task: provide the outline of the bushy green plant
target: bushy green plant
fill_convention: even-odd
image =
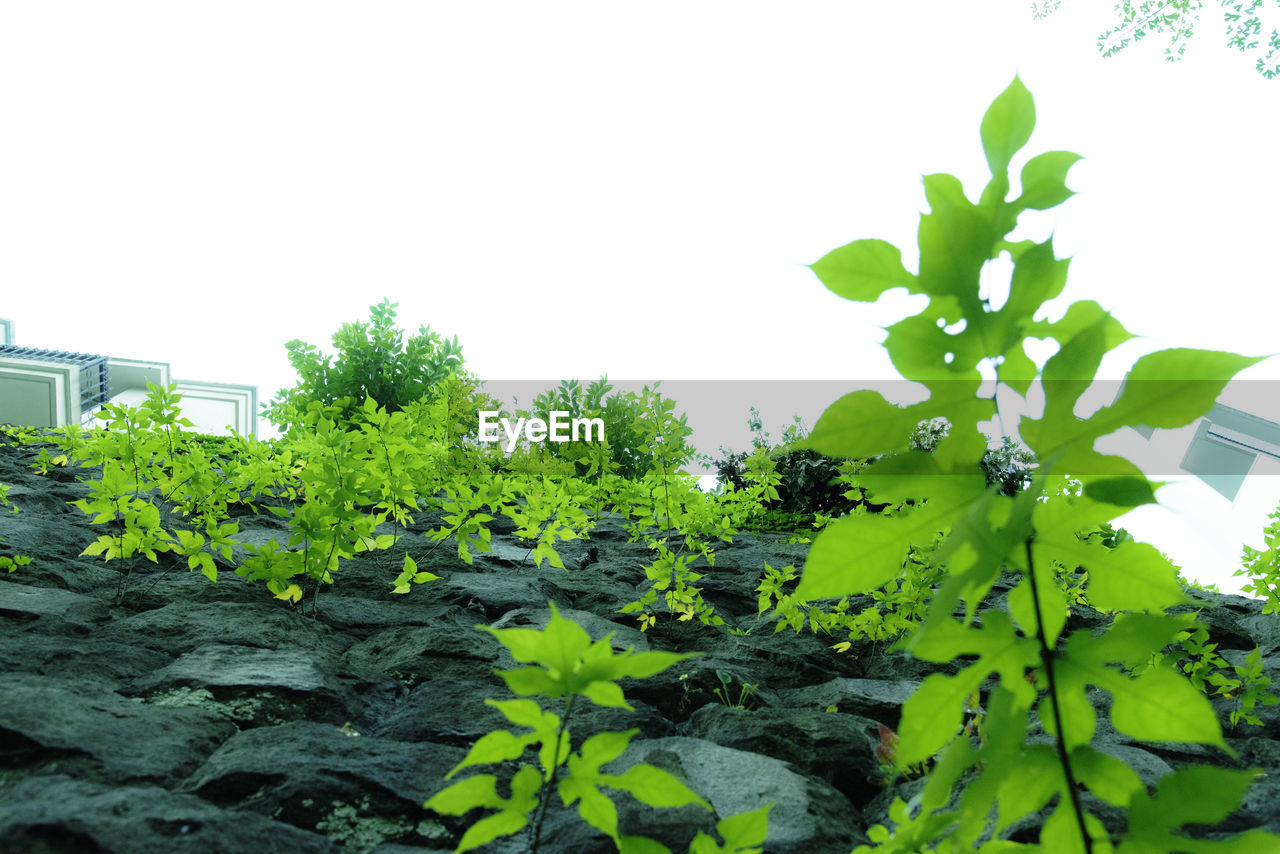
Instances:
[[[911,804],[896,798],[889,813],[894,829],[876,825],[867,834],[880,852],[1045,850],[1055,852],[1268,850],[1280,846],[1280,838],[1257,829],[1222,841],[1187,838],[1182,829],[1189,824],[1216,824],[1237,808],[1259,771],[1195,766],[1164,776],[1152,797],[1134,769],[1093,746],[1098,714],[1086,694],[1091,685],[1111,693],[1111,725],[1132,739],[1206,744],[1231,753],[1214,710],[1203,693],[1172,667],[1134,671],[1186,627],[1163,610],[1186,601],[1173,567],[1152,546],[1129,541],[1110,549],[1090,534],[1133,507],[1154,502],[1154,487],[1132,462],[1094,450],[1096,440],[1128,425],[1177,428],[1204,414],[1234,373],[1260,360],[1227,353],[1178,349],[1148,354],[1135,363],[1120,399],[1082,420],[1074,411],[1107,353],[1131,335],[1094,302],[1076,302],[1056,321],[1035,319],[1043,304],[1063,293],[1069,261],[1056,258],[1051,240],[1008,240],[1023,211],[1050,209],[1072,196],[1064,181],[1078,155],[1060,150],[1033,157],[1022,168],[1020,195],[1010,200],[1009,165],[1036,125],[1032,97],[1016,78],[982,118],[981,139],[992,177],[976,203],[968,199],[958,178],[943,173],[924,177],[930,211],[920,217],[918,273],[906,271],[897,248],[881,240],[857,240],[822,257],[812,268],[827,288],[850,300],[872,301],[896,286],[929,298],[924,310],[889,327],[885,347],[902,377],[928,388],[927,401],[898,407],[874,391],[856,391],[831,404],[805,445],[835,457],[874,460],[856,475],[863,489],[903,512],[851,514],[824,527],[809,553],[795,596],[807,601],[869,593],[895,577],[911,547],[944,536],[933,557],[944,570],[921,624],[899,643],[915,657],[956,669],[929,675],[903,707],[894,758],[900,767],[933,762],[926,785]],[[1021,417],[1018,433],[1039,464],[1029,485],[1012,493],[989,481],[981,465],[989,442],[978,427],[998,414],[997,396],[980,397],[985,367],[994,370],[997,383],[1024,397],[1037,382],[1046,400],[1041,418]],[[1066,632],[1069,602],[1055,578],[1055,563],[1088,571],[1087,596],[1094,607],[1116,615],[1108,628]],[[988,262],[1007,252],[1014,264],[1008,298],[997,307],[983,291],[982,273]],[[985,743],[976,745],[963,732],[967,697],[983,687]],[[1004,839],[1012,823],[1047,808],[1036,849]],[[1124,813],[1123,837],[1116,841],[1082,799],[1083,790]],[[930,453],[910,447],[918,424],[944,418],[950,429]],[[1054,339],[1060,347],[1041,368],[1023,347],[1027,338]],[[1016,578],[1001,607],[983,603],[1005,572]],[[1028,742],[1034,709],[1050,743]]]
[[[1246,576],[1251,580],[1242,586],[1242,591],[1264,599],[1263,614],[1280,613],[1280,507],[1269,515],[1270,524],[1264,529],[1265,549],[1257,550],[1247,546],[1243,546],[1242,568],[1235,572],[1234,576]]]
[[[677,415],[675,402],[661,395],[659,383],[644,387],[641,392],[616,392],[605,376],[584,386],[577,380],[567,380],[537,396],[528,410],[518,410],[518,415],[548,420],[552,411],[566,412],[569,418],[601,418],[604,424],[604,442],[573,441],[562,443],[546,443],[540,446],[541,452],[575,463],[572,473],[592,480],[613,473],[630,480],[638,480],[651,473],[666,475],[674,473],[695,454],[689,440],[692,432],[683,413]]]
[[[758,410],[751,406],[748,426],[752,434],[752,452],[734,452],[721,448],[721,458],[714,463],[719,484],[744,489],[749,466],[763,454],[771,460],[777,475],[777,483],[772,497],[766,496],[762,502],[764,512],[747,527],[769,530],[786,530],[807,527],[815,515],[839,516],[851,511],[857,506],[846,494],[846,488],[839,480],[840,462],[811,450],[793,447],[807,435],[799,416],[784,429],[781,444],[772,445]]]
[[[648,678],[693,655],[654,651],[614,653],[610,645],[611,634],[593,643],[585,629],[561,616],[553,603],[549,603],[551,618],[545,629],[479,627],[507,647],[515,661],[529,666],[497,671],[514,695],[564,701],[560,714],[544,710],[535,699],[484,700],[526,733],[498,730],[480,737],[463,760],[446,775],[446,780],[468,767],[522,759],[528,748],[535,748],[537,764],[522,765],[511,780],[509,798],[498,793],[496,775],[479,773],[446,787],[424,803],[424,807],[445,815],[460,816],[478,808],[497,811],[475,822],[462,836],[454,852],[465,852],[528,828],[528,850],[535,853],[540,845],[543,820],[555,790],[565,808],[576,805],[580,818],[613,840],[619,851],[653,854],[670,850],[653,839],[620,834],[616,807],[603,788],[625,791],[652,808],[697,805],[710,811],[713,807],[670,773],[641,762],[618,775],[603,773],[601,767],[621,756],[638,730],[597,733],[582,741],[575,754],[569,727],[576,698],[583,697],[599,706],[631,710],[617,681],[625,677]],[[722,848],[701,831],[690,845],[691,854],[758,852],[767,832],[767,813],[771,805],[718,822],[717,829],[726,841]]]
[[[397,304],[385,299],[370,308],[371,322],[344,323],[331,339],[336,355],[322,354],[318,348],[299,339],[291,340],[285,345],[291,364],[298,373],[298,382],[293,388],[281,390],[264,410],[263,415],[283,430],[302,421],[311,402],[340,407],[336,421],[342,422],[363,404],[366,397],[371,397],[380,407],[392,413],[425,396],[438,383],[461,370],[463,363],[461,348],[456,338],[448,341],[422,324],[417,334],[405,339],[403,331],[395,325]]]

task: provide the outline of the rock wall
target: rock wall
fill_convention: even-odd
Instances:
[[[0,852],[394,851],[451,850],[471,821],[443,817],[421,807],[481,734],[511,725],[483,700],[512,698],[494,668],[514,666],[505,648],[475,625],[545,627],[549,601],[596,638],[613,631],[613,647],[702,653],[646,680],[623,680],[632,712],[577,703],[570,726],[576,742],[600,730],[640,729],[627,752],[606,770],[616,773],[640,760],[679,776],[716,808],[651,809],[617,792],[622,831],[654,837],[677,852],[719,819],[775,801],[765,851],[846,854],[885,814],[892,796],[911,797],[922,780],[877,785],[879,725],[897,728],[899,708],[932,667],[866,642],[841,655],[812,634],[774,633],[772,623],[757,618],[755,591],[765,564],[802,566],[805,549],[771,536],[741,536],[717,551],[715,567],[702,568],[704,596],[739,634],[664,617],[645,634],[619,608],[638,596],[649,554],[643,543],[628,543],[618,518],[603,519],[589,541],[560,547],[569,571],[534,566],[508,529],[495,528],[493,552],[465,565],[447,543],[436,547],[420,535],[433,520],[424,518],[394,548],[345,561],[312,617],[223,567],[213,584],[173,555],[107,562],[78,555],[101,532],[69,502],[86,495],[82,470],[53,469],[47,477],[31,472],[32,450],[1,446],[0,477],[21,513],[0,515],[0,554],[30,554],[34,563],[0,579]],[[1232,700],[1216,700],[1238,760],[1207,747],[1134,743],[1102,722],[1097,745],[1133,766],[1149,783],[1190,761],[1274,770],[1280,767],[1280,707],[1259,707],[1264,726],[1226,726]],[[1267,674],[1280,685],[1280,617],[1262,615],[1256,599],[1196,593],[1220,653],[1234,662],[1260,646]],[[541,851],[586,854],[615,847],[556,800],[548,812]],[[1280,788],[1273,774],[1255,784],[1243,808],[1213,833],[1263,827],[1280,833]],[[266,514],[239,516],[242,543],[287,538],[282,520]],[[441,578],[399,597],[390,592],[404,553]],[[1102,616],[1077,608],[1068,629],[1101,624]],[[526,851],[522,834],[482,850]],[[1034,816],[1014,838],[1034,839]],[[744,685],[757,686],[737,709]]]

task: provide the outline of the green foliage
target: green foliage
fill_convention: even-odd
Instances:
[[[723,705],[729,708],[740,709],[746,709],[748,703],[758,688],[757,684],[742,683],[739,687],[736,698],[734,697],[731,686],[733,681],[732,675],[718,668],[715,672],[721,687],[713,689],[713,692]]]
[[[854,392],[831,404],[804,445],[832,456],[873,460],[856,474],[859,487],[899,512],[854,514],[829,524],[812,545],[795,596],[805,601],[869,593],[897,577],[911,548],[944,537],[931,558],[944,570],[921,624],[899,643],[916,657],[957,669],[930,675],[903,707],[894,758],[900,767],[933,762],[927,785],[911,806],[897,800],[889,814],[897,829],[872,828],[868,835],[883,851],[950,850],[1007,850],[995,841],[1014,821],[1047,807],[1038,843],[1055,852],[1112,850],[1113,840],[1081,801],[1082,789],[1126,813],[1127,833],[1120,850],[1183,851],[1168,832],[1186,822],[1220,820],[1237,807],[1254,772],[1223,772],[1233,784],[1205,788],[1192,816],[1179,812],[1173,824],[1156,809],[1173,806],[1200,769],[1166,777],[1153,803],[1133,770],[1092,746],[1098,718],[1085,690],[1091,685],[1111,693],[1110,723],[1132,739],[1226,746],[1217,717],[1204,694],[1170,666],[1135,669],[1172,642],[1185,625],[1162,610],[1185,600],[1174,569],[1153,547],[1128,540],[1110,548],[1095,534],[1114,517],[1152,499],[1153,488],[1132,462],[1094,451],[1095,440],[1127,425],[1178,427],[1205,413],[1233,374],[1259,360],[1211,351],[1167,350],[1139,358],[1119,399],[1082,420],[1073,412],[1108,351],[1131,336],[1095,302],[1077,302],[1057,321],[1035,320],[1042,304],[1062,294],[1069,262],[1055,257],[1051,239],[1008,241],[1023,211],[1050,208],[1072,195],[1063,182],[1075,155],[1059,151],[1033,158],[1022,168],[1021,194],[1010,201],[1009,166],[1031,136],[1036,116],[1030,94],[1016,78],[981,121],[981,137],[992,178],[975,204],[952,175],[936,174],[923,179],[930,210],[920,218],[918,273],[907,272],[895,246],[867,239],[834,250],[812,266],[825,285],[847,299],[871,301],[895,286],[929,298],[924,310],[889,327],[885,347],[903,378],[926,386],[930,398],[913,406],[897,406],[871,390]],[[996,397],[978,397],[985,369],[1019,396],[1038,383],[1046,399],[1042,418],[1021,417],[1018,433],[1039,465],[1026,488],[1010,491],[990,482],[982,464],[989,443],[978,427],[998,414]],[[1105,632],[1067,631],[1068,604],[1054,565],[1088,572],[1088,601],[1116,615]],[[984,294],[980,276],[988,263],[1006,252],[1014,263],[1008,299],[998,307]],[[985,742],[975,746],[963,732],[966,701],[993,676],[984,711]],[[918,424],[944,418],[950,429],[929,453],[910,446]],[[1041,367],[1023,349],[1027,338],[1053,339],[1060,347]],[[981,606],[1003,572],[1015,576],[1003,608]],[[1027,743],[1033,709],[1052,743]],[[1196,850],[1225,850],[1237,840],[1196,843]],[[1267,833],[1249,840],[1280,843]]]
[[[1273,705],[1280,703],[1280,696],[1267,692],[1271,685],[1270,677],[1264,676],[1260,650],[1256,648],[1248,654],[1242,664],[1233,665],[1216,651],[1219,644],[1209,642],[1208,630],[1202,625],[1193,625],[1174,636],[1178,645],[1173,653],[1168,655],[1153,655],[1149,668],[1171,661],[1184,673],[1195,687],[1210,696],[1235,700],[1235,706],[1229,714],[1231,726],[1235,728],[1241,721],[1261,727],[1262,721],[1254,712],[1258,703]]]
[[[1181,60],[1198,23],[1204,0],[1118,0],[1114,8],[1120,22],[1098,37],[1098,48],[1103,57],[1110,57],[1151,34],[1162,33],[1170,36],[1164,57],[1169,61]],[[1271,6],[1273,14],[1280,11],[1280,4],[1273,0],[1217,0],[1224,13],[1226,32],[1225,45],[1255,57],[1255,70],[1269,80],[1280,74],[1280,30],[1273,26],[1264,38],[1263,6]],[[1031,4],[1035,19],[1045,18],[1061,6],[1063,0],[1036,0]]]
[[[1243,547],[1242,568],[1234,573],[1235,576],[1249,576],[1250,582],[1241,587],[1243,592],[1250,593],[1265,600],[1263,607],[1263,614],[1280,613],[1280,507],[1269,515],[1270,524],[1264,529],[1265,550],[1256,550],[1247,546]]]
[[[370,396],[379,407],[393,413],[426,396],[437,383],[460,371],[463,363],[461,348],[456,339],[446,340],[423,324],[417,334],[405,340],[403,331],[395,326],[396,304],[386,299],[370,308],[371,322],[344,323],[331,339],[337,355],[322,354],[315,346],[296,339],[285,344],[290,362],[300,378],[294,388],[281,390],[264,410],[264,415],[283,430],[304,420],[310,403],[339,407],[335,420],[344,422]]]
[[[17,555],[10,556],[0,555],[0,569],[12,573],[20,567],[28,565],[33,561],[29,556]],[[11,513],[20,512],[8,495],[9,486],[0,482],[0,508],[6,509]],[[0,538],[1,544],[4,538]]]
[[[782,530],[798,528],[801,520],[809,521],[817,514],[839,516],[851,511],[856,505],[845,494],[845,486],[838,481],[840,463],[811,450],[792,447],[804,438],[806,431],[798,416],[784,431],[781,444],[773,446],[757,409],[752,407],[748,425],[752,433],[753,451],[733,453],[721,448],[722,458],[715,463],[719,484],[744,490],[752,473],[765,465],[764,460],[771,462],[776,479],[772,492],[762,496],[764,511],[758,519],[748,520],[747,529]]]
[[[562,716],[545,710],[534,700],[485,701],[526,733],[497,730],[481,737],[446,779],[469,767],[520,759],[529,747],[536,747],[537,765],[523,765],[512,778],[510,798],[498,794],[496,775],[476,774],[445,788],[424,803],[424,807],[446,815],[461,816],[478,807],[496,811],[471,825],[454,851],[465,852],[529,827],[529,851],[538,851],[543,818],[554,788],[565,808],[576,805],[580,818],[612,839],[620,852],[660,852],[669,850],[652,839],[621,835],[616,806],[602,788],[624,791],[651,807],[676,807],[695,804],[711,811],[711,806],[672,774],[641,762],[619,775],[603,773],[601,767],[621,756],[638,729],[594,734],[581,743],[575,754],[569,726],[576,697],[583,697],[600,706],[632,710],[616,681],[625,677],[647,678],[694,654],[614,652],[610,645],[612,634],[594,642],[580,626],[560,616],[553,602],[549,604],[551,616],[546,629],[497,629],[477,625],[507,647],[515,661],[531,666],[495,671],[519,697],[564,698]],[[720,822],[716,827],[727,843],[722,849],[702,833],[691,845],[690,852],[744,851],[763,842],[767,826],[767,807]]]

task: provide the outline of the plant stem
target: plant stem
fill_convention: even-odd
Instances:
[[[1064,731],[1053,665],[1054,653],[1048,644],[1041,612],[1032,554],[1032,537],[1025,540],[1028,575],[1030,582],[1033,608],[1035,612],[1036,632],[1041,649],[1041,657],[1046,673],[1056,732],[1055,746],[1065,777],[1069,797],[1086,854],[1093,854],[1092,839],[1087,830],[1077,788],[1063,739]]]
[[[564,716],[556,732],[554,746],[552,755],[553,759],[552,768],[549,770],[539,793],[539,807],[532,830],[532,837],[530,849],[531,854],[536,854],[539,848],[541,831],[546,809],[552,793],[548,790],[554,783],[560,764],[560,745],[566,731],[568,722],[572,711],[575,695],[571,694],[567,698]]]

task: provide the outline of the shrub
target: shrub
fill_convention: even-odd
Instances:
[[[573,461],[581,476],[595,479],[604,474],[613,473],[630,480],[638,480],[650,473],[669,476],[695,455],[688,441],[692,433],[684,414],[676,414],[674,401],[661,395],[658,382],[638,393],[617,393],[604,376],[584,387],[578,380],[561,381],[560,385],[537,396],[532,403],[531,411],[519,413],[549,419],[551,410],[567,412],[569,418],[601,418],[605,426],[604,454],[599,445],[582,441],[546,444],[542,447],[554,457]]]
[[[299,381],[293,388],[281,390],[264,410],[264,416],[283,430],[300,422],[310,402],[317,401],[326,406],[337,406],[343,415],[351,416],[368,396],[389,413],[399,411],[411,402],[426,397],[436,384],[461,370],[463,360],[458,339],[446,340],[423,324],[417,334],[405,340],[403,331],[395,326],[396,304],[385,299],[371,308],[371,323],[345,323],[332,338],[337,356],[323,355],[316,347],[296,338],[286,344],[290,362],[298,373]]]

